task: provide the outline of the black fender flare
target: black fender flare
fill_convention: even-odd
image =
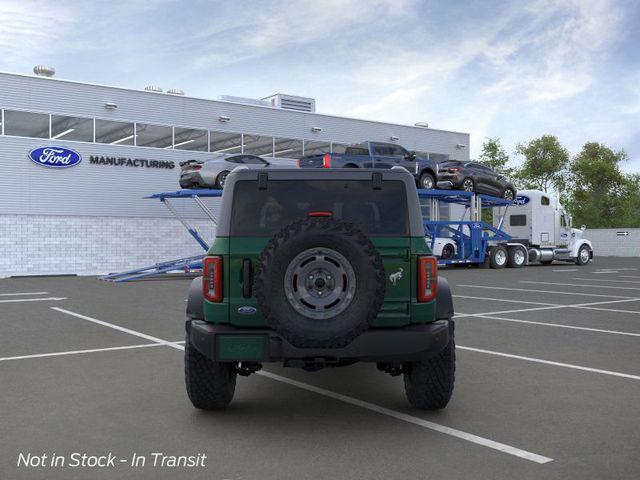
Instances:
[[[188,319],[193,320],[195,319],[200,320],[204,320],[203,297],[203,290],[202,281],[203,277],[200,276],[193,279],[188,290],[188,294],[186,312]]]
[[[418,180],[424,173],[428,173],[431,174],[436,182],[437,182],[437,176],[434,170],[429,166],[426,166],[420,170],[418,176]]]
[[[450,320],[454,315],[454,309],[451,291],[449,284],[446,278],[442,277],[438,277],[437,284],[436,309],[436,320]]]

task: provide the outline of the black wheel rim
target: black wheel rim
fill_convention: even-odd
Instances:
[[[306,250],[297,255],[289,264],[285,273],[284,282],[284,289],[285,295],[291,306],[301,314],[307,317],[321,320],[335,317],[344,311],[351,303],[355,295],[356,285],[356,276],[353,268],[348,260],[341,254],[329,248],[319,247]]]

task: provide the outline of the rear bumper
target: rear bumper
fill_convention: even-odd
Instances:
[[[292,345],[273,331],[268,329],[242,328],[226,325],[209,323],[201,320],[187,320],[186,324],[187,336],[192,345],[202,354],[215,361],[229,362],[242,361],[265,362],[276,362],[286,360],[316,360],[321,359],[329,361],[352,360],[375,362],[396,362],[421,360],[435,355],[444,349],[449,340],[449,320],[438,320],[431,323],[398,328],[372,329],[366,331],[345,347],[332,349],[328,348],[299,348]]]

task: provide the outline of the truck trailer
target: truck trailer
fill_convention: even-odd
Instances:
[[[534,263],[549,264],[556,260],[585,265],[593,259],[593,248],[590,242],[583,238],[585,227],[572,229],[572,219],[556,198],[542,191],[532,190],[520,191],[513,201],[501,198],[461,191],[419,190],[419,196],[428,213],[424,217],[425,235],[441,265],[472,264],[498,268],[510,267],[517,268]],[[441,204],[449,204],[450,217],[458,214],[458,219],[440,219]],[[492,214],[491,225],[483,220],[482,210],[490,210]]]

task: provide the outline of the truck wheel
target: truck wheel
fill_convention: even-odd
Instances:
[[[435,183],[434,176],[431,174],[426,172],[421,175],[419,179],[419,183],[418,187],[422,189],[434,189],[435,187]]]
[[[424,361],[405,363],[404,383],[406,396],[411,405],[416,408],[428,410],[441,409],[446,407],[452,396],[455,378],[455,354],[454,321],[449,319],[450,336],[448,345],[439,354]]]
[[[500,269],[505,267],[508,261],[508,254],[507,250],[504,246],[500,245],[495,246],[491,247],[490,254],[490,267],[496,269]]]
[[[508,267],[513,268],[519,268],[523,267],[526,263],[527,253],[523,247],[516,246],[514,247],[508,247]]]
[[[578,254],[576,258],[576,264],[581,266],[586,264],[589,262],[590,258],[590,250],[588,246],[587,245],[583,245],[578,249]]]
[[[339,348],[349,343],[368,328],[377,315],[383,303],[386,285],[386,277],[381,257],[369,239],[353,223],[326,218],[311,217],[290,223],[271,239],[258,258],[254,284],[258,307],[272,328],[293,345],[302,348]]]
[[[215,187],[218,189],[223,189],[226,181],[226,178],[230,172],[228,171],[223,171],[218,174],[218,175],[215,182]]]
[[[187,335],[185,346],[185,377],[187,393],[194,407],[199,409],[210,410],[226,408],[234,396],[236,381],[236,375],[235,364],[216,362],[204,356],[192,345]]]

